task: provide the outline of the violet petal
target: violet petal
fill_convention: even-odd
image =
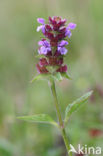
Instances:
[[[37,27],[37,32],[38,32],[42,29],[43,25],[41,25]]]
[[[68,28],[69,29],[75,29],[77,25],[74,23],[69,23]]]
[[[64,40],[60,41],[62,42],[59,42],[58,46],[62,47],[69,44],[68,43],[68,42]]]
[[[45,24],[45,20],[42,18],[37,18],[38,23],[43,24]]]
[[[46,49],[43,45],[39,50],[39,52],[38,50],[39,54],[43,54],[46,55],[47,53],[47,47]]]
[[[58,47],[58,51],[62,54],[60,55],[65,55],[66,54],[68,50],[64,47]]]
[[[72,35],[71,31],[67,29],[66,28],[65,36],[68,36],[70,38]]]

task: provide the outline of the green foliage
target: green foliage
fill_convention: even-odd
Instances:
[[[63,80],[62,76],[60,72],[55,73],[52,77],[55,79],[53,80],[62,81]]]
[[[68,73],[66,72],[62,73],[61,72],[62,77],[63,77],[70,80],[72,79]]]
[[[71,80],[71,78],[67,72],[63,72],[63,73],[58,72],[54,74],[53,77],[58,81],[62,81],[64,77],[65,78]]]
[[[71,77],[67,74],[69,73],[64,73],[56,72],[52,74],[45,73],[47,74],[40,74],[34,77],[32,81],[30,82],[32,83],[38,80],[48,80],[46,81],[51,80],[62,81],[64,77],[65,78],[71,80]]]
[[[34,82],[38,80],[45,80],[49,81],[50,80],[54,80],[61,81],[62,79],[62,77],[60,73],[58,72],[54,74],[47,74],[49,73],[44,74],[40,74],[34,77],[32,81],[30,82]]]
[[[49,115],[45,114],[37,114],[39,115],[26,116],[16,117],[19,119],[31,122],[43,123],[50,124],[57,126],[57,124]]]
[[[31,82],[33,83],[34,82],[38,80],[49,80],[51,75],[49,74],[40,74],[36,76],[35,76]]]
[[[76,100],[71,104],[68,105],[65,111],[65,123],[68,123],[66,122],[70,119],[69,118],[73,112],[75,112],[80,106],[86,102],[91,95],[92,95],[93,91],[91,91],[85,94],[81,97]]]

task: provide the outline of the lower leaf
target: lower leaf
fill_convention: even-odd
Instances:
[[[56,122],[47,114],[39,114],[35,115],[27,116],[16,117],[19,119],[26,121],[33,122],[42,123],[51,124],[57,126],[58,126]]]

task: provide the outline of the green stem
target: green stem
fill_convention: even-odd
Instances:
[[[64,140],[65,145],[69,156],[72,156],[72,153],[69,153],[70,147],[67,136],[65,130],[64,125],[61,114],[59,107],[59,105],[56,92],[55,83],[54,81],[51,81],[51,89],[53,96],[56,110],[58,119],[59,121],[59,125],[62,135],[62,136]]]

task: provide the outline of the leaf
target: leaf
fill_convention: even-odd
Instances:
[[[31,83],[32,83],[38,80],[52,80],[53,79],[58,81],[62,81],[63,79],[63,78],[60,72],[56,72],[55,74],[47,74],[49,73],[44,74],[40,74],[34,77],[32,81],[31,79]]]
[[[67,79],[72,80],[72,79],[67,72],[63,72],[62,74],[61,72],[62,77],[66,78]]]
[[[62,76],[60,72],[56,72],[53,76],[54,79],[58,81],[62,81],[63,80]]]
[[[50,74],[46,74],[48,73],[44,74],[40,74],[34,77],[32,81],[31,79],[31,83],[32,83],[38,80],[48,79],[50,76]]]
[[[63,77],[68,79],[72,79],[71,78],[67,73],[63,73],[57,72],[54,74],[47,74],[49,73],[43,74],[39,74],[32,79],[31,82],[32,83],[38,80],[48,80],[53,79],[58,81],[62,81],[63,79]],[[52,67],[51,66],[51,68],[52,68]]]
[[[71,104],[68,105],[65,112],[65,124],[67,122],[71,114],[77,110],[82,104],[86,102],[91,95],[92,95],[93,91],[91,91],[85,94],[81,97],[76,100]]]
[[[45,114],[37,114],[39,115],[26,116],[16,117],[19,119],[31,122],[43,123],[56,125],[57,127],[57,124],[49,115]]]

